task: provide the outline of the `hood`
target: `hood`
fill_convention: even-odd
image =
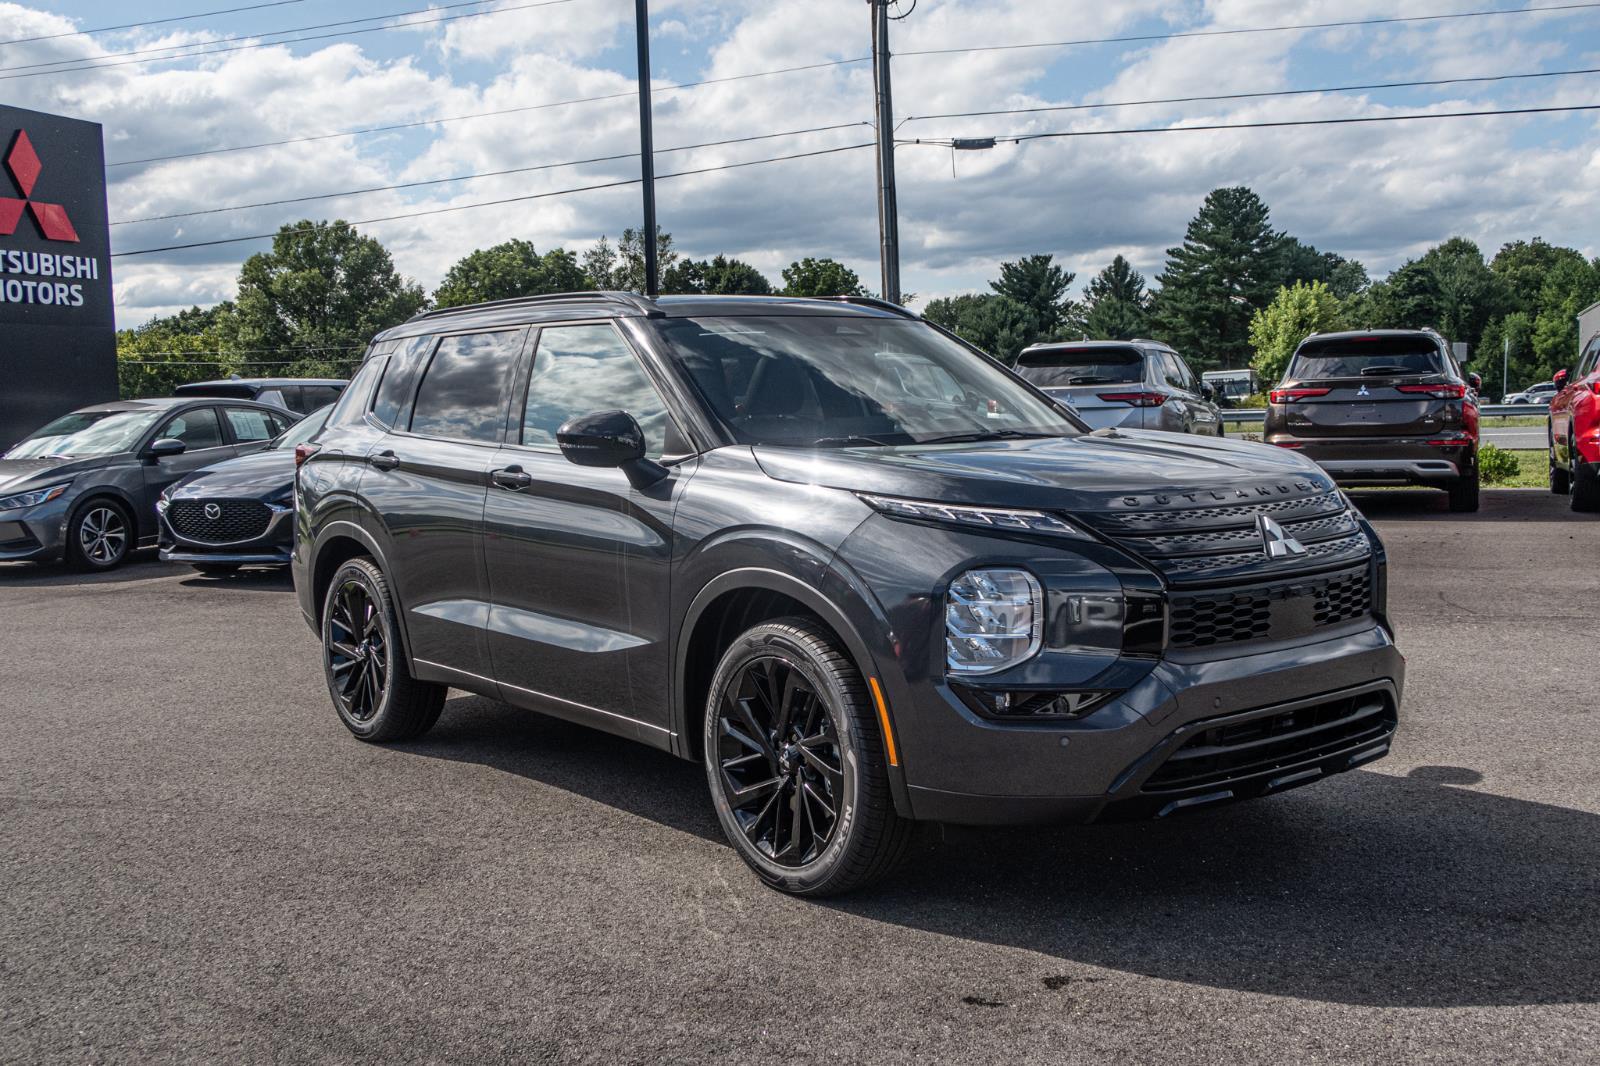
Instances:
[[[0,459],[0,495],[8,495],[28,487],[42,486],[54,480],[64,480],[83,472],[105,466],[113,457],[96,456],[75,459],[60,458]]]
[[[779,480],[941,502],[1078,512],[1125,511],[1130,507],[1173,508],[1268,497],[1292,498],[1331,492],[1333,481],[1310,460],[1285,450],[1257,443],[1165,432],[1120,430],[1073,437],[924,446],[806,450],[757,447],[755,458],[768,475]]]
[[[195,472],[168,491],[168,498],[264,498],[276,495],[292,484],[295,474],[294,454],[292,450],[263,450],[217,463]]]

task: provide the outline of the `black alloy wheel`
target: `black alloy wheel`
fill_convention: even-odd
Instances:
[[[897,814],[890,790],[887,744],[864,676],[832,631],[815,618],[791,617],[758,624],[736,638],[722,656],[708,692],[703,729],[703,759],[719,823],[739,856],[770,886],[801,896],[837,895],[869,884],[891,873],[907,855],[915,824]]]
[[[373,598],[359,578],[351,576],[335,589],[330,606],[327,642],[328,667],[336,685],[335,695],[342,713],[358,723],[370,722],[379,710],[387,690],[389,671],[388,642]]]
[[[445,702],[447,686],[413,678],[400,640],[395,603],[384,573],[371,559],[357,558],[344,563],[333,576],[325,596],[322,617],[323,660],[328,688],[341,721],[359,739],[377,742],[408,740],[424,734],[436,723]]]
[[[109,570],[120,565],[126,558],[131,546],[131,525],[127,513],[119,504],[107,499],[96,499],[83,506],[69,527],[68,560],[75,568],[94,571]]]
[[[741,832],[753,847],[773,863],[798,868],[816,859],[833,837],[845,796],[842,754],[831,717],[801,665],[781,655],[768,655],[745,662],[722,695],[717,719],[718,759],[725,796]]]

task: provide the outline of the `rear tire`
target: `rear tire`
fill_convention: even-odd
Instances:
[[[1476,469],[1471,474],[1460,477],[1448,487],[1450,511],[1456,513],[1469,513],[1478,512],[1480,505],[1480,476]]]
[[[343,564],[333,577],[325,597],[322,618],[323,663],[330,694],[342,723],[359,739],[373,743],[411,740],[429,731],[440,716],[447,693],[447,686],[416,680],[410,673],[406,655],[400,640],[396,608],[384,574],[372,560],[358,557]]]
[[[1559,495],[1567,495],[1571,489],[1571,479],[1569,470],[1565,467],[1558,465],[1554,446],[1552,442],[1549,448],[1549,486],[1551,493]]]
[[[767,885],[798,896],[819,897],[846,893],[882,879],[901,864],[908,852],[915,824],[898,816],[890,792],[884,742],[865,680],[832,634],[816,620],[794,617],[757,625],[736,639],[721,660],[709,690],[703,741],[705,769],[719,822],[734,849]]]

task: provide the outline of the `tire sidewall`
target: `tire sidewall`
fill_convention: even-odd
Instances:
[[[846,709],[860,703],[860,695],[847,689],[833,670],[815,660],[809,649],[781,627],[762,625],[740,636],[725,654],[712,681],[704,717],[703,760],[718,821],[731,844],[764,881],[792,893],[803,894],[825,888],[839,870],[856,841],[862,783],[861,736]],[[785,866],[767,858],[747,840],[723,794],[717,756],[717,709],[723,692],[744,665],[756,659],[776,656],[801,670],[823,701],[839,742],[844,791],[834,834],[820,856],[800,868]]]
[[[381,730],[394,701],[398,646],[387,589],[382,572],[372,563],[358,559],[343,563],[330,582],[322,604],[321,653],[325,679],[335,709],[341,722],[356,736],[365,739],[371,738]],[[346,710],[332,669],[330,648],[333,605],[338,592],[353,581],[361,585],[375,605],[384,640],[386,685],[375,713],[365,721],[354,718]]]
[[[132,518],[127,508],[118,501],[109,497],[101,496],[83,502],[75,508],[66,528],[67,543],[65,549],[67,560],[71,566],[85,571],[102,572],[112,570],[124,564],[133,550],[136,534]],[[102,507],[116,512],[123,522],[125,536],[121,553],[110,563],[100,563],[88,557],[82,550],[81,525],[91,512]]]

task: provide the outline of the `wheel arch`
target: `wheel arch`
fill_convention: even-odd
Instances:
[[[309,569],[312,586],[311,604],[317,629],[321,629],[323,611],[328,587],[339,567],[354,557],[370,557],[388,578],[390,571],[386,554],[376,538],[360,524],[344,519],[338,519],[327,523],[319,530]],[[390,579],[390,595],[394,598],[402,645],[409,662],[410,646],[406,623],[406,612]]]
[[[69,551],[73,525],[89,505],[100,500],[110,500],[118,504],[124,511],[132,524],[133,541],[128,548],[129,555],[149,536],[154,536],[155,521],[144,522],[137,505],[129,493],[114,484],[97,484],[81,493],[68,510],[62,526],[62,553],[64,558]]]

